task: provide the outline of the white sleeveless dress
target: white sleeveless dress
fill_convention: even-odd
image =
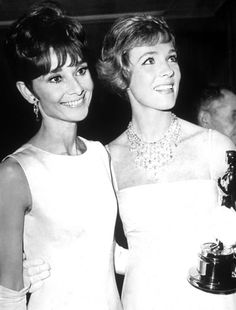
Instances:
[[[24,239],[24,249],[27,259],[42,258],[51,265],[51,275],[40,289],[31,295],[28,306],[28,310],[122,310],[115,280],[113,260],[114,240],[114,229],[117,212],[117,204],[112,185],[109,164],[108,155],[104,147],[100,143],[82,139],[87,147],[86,152],[81,155],[73,156],[55,155],[37,148],[29,144],[23,146],[10,156],[16,159],[24,170],[30,189],[32,197],[32,210],[25,216]]]
[[[122,292],[122,301],[124,310],[236,310],[236,295],[217,295],[204,292],[190,285],[187,280],[189,269],[197,265],[201,244],[215,240],[217,226],[213,219],[217,218],[216,213],[219,207],[219,198],[217,184],[213,179],[193,179],[189,180],[141,185],[127,188],[117,191],[120,214],[128,244],[129,250],[128,262]],[[233,219],[236,227],[236,218]]]

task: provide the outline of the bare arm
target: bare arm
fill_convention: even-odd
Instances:
[[[21,290],[23,287],[23,249],[23,240],[24,218],[25,213],[30,203],[30,195],[27,181],[24,173],[18,163],[11,159],[8,159],[0,165],[0,285],[7,288],[17,291]]]

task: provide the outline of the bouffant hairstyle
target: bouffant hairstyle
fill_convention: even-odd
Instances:
[[[129,51],[135,47],[147,45],[151,46],[157,43],[165,43],[172,42],[175,47],[175,38],[168,25],[163,17],[156,17],[149,15],[141,14],[139,15],[135,15],[123,17],[117,20],[106,35],[104,39],[100,58],[97,64],[97,68],[98,76],[107,86],[111,87],[114,91],[120,95],[126,95],[126,91],[129,86],[130,80],[130,72],[129,68],[130,64],[129,59]]]
[[[71,59],[71,65],[77,65],[79,56],[82,60],[86,60],[87,54],[87,44],[83,28],[78,19],[65,15],[63,10],[55,1],[44,1],[33,6],[11,26],[7,35],[4,45],[5,54],[14,77],[16,81],[23,81],[31,90],[32,84],[32,80],[42,75],[49,73],[51,67],[50,52],[54,51],[58,59],[58,69],[65,64],[68,54]]]

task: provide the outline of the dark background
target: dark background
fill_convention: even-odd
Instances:
[[[202,85],[209,81],[220,82],[236,88],[236,0],[148,0],[144,1],[134,0],[89,0],[83,1],[69,0],[61,1],[62,5],[66,8],[71,15],[79,16],[86,30],[90,47],[96,60],[98,56],[104,35],[115,18],[124,13],[131,12],[146,12],[150,11],[154,14],[163,14],[176,35],[177,46],[179,53],[179,62],[182,74],[179,94],[175,110],[178,116],[194,121],[195,100]],[[39,125],[35,120],[31,105],[26,103],[18,93],[8,72],[2,52],[0,47],[0,66],[1,70],[0,79],[1,94],[0,101],[0,159],[18,147],[33,135]],[[126,126],[130,116],[130,112],[128,103],[110,92],[101,85],[94,74],[95,90],[88,118],[79,124],[79,134],[91,139],[97,139],[104,143],[108,142],[120,133]],[[9,24],[23,12],[30,3],[38,1],[16,0],[9,0],[5,2],[0,0],[0,43],[3,39]]]
[[[115,18],[125,13],[140,12],[151,12],[156,15],[164,15],[176,35],[176,39],[182,76],[179,94],[175,110],[177,115],[191,121],[195,121],[195,103],[201,87],[208,82],[216,82],[228,85],[235,90],[236,86],[236,0],[230,0],[104,0],[59,0],[69,13],[79,17],[86,30],[89,44],[94,56],[93,65],[98,57],[104,35]],[[0,66],[1,70],[0,79],[0,160],[9,153],[13,151],[26,141],[37,131],[39,124],[35,121],[32,106],[23,100],[19,95],[8,71],[0,45]],[[125,129],[130,117],[130,111],[128,103],[104,88],[93,73],[95,88],[89,115],[86,120],[80,123],[78,134],[89,139],[99,140],[104,143],[108,143]],[[30,4],[38,1],[22,0],[0,0],[0,43],[3,40],[9,24],[16,18],[21,15]],[[126,244],[121,228],[120,221],[117,221],[116,237],[121,244]],[[122,281],[122,277],[117,277],[120,288]]]

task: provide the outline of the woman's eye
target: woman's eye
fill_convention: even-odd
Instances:
[[[150,57],[144,61],[143,64],[144,65],[150,65],[155,63],[155,61],[153,57]]]
[[[62,79],[62,78],[59,74],[58,76],[54,76],[49,79],[50,82],[55,83],[60,83]]]
[[[171,55],[169,58],[170,61],[173,62],[178,62],[178,60],[177,55]]]
[[[84,67],[80,67],[77,71],[77,75],[84,75],[88,69],[88,67],[86,66]]]

